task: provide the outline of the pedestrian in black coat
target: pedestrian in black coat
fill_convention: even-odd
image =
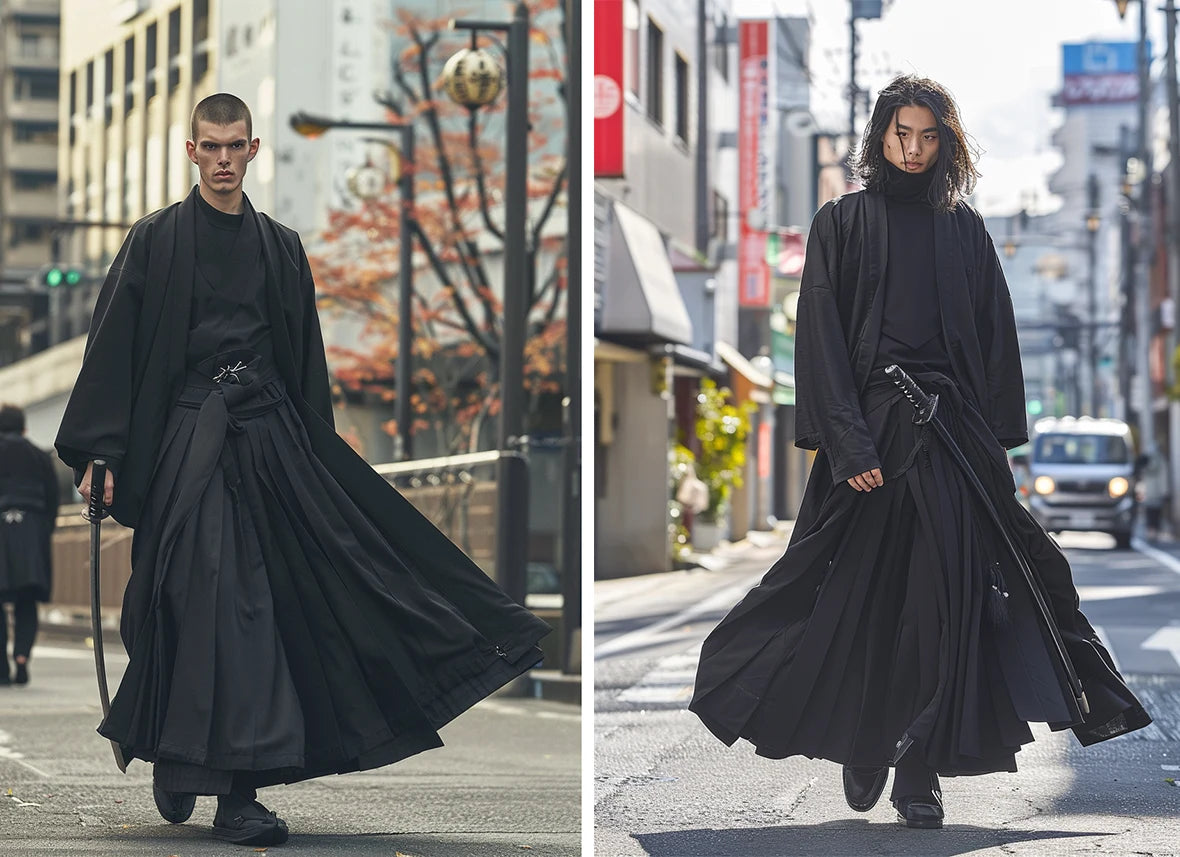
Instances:
[[[913,827],[942,827],[940,777],[1015,770],[1015,752],[1032,738],[1028,722],[1048,722],[1053,729],[1072,728],[1083,746],[1127,733],[1150,722],[1083,614],[1064,554],[1018,502],[1004,451],[1027,441],[1024,388],[1011,300],[993,245],[978,214],[963,201],[978,173],[950,93],[932,80],[903,75],[880,92],[857,162],[865,189],[825,204],[813,220],[801,282],[796,339],[797,446],[818,451],[790,544],[784,555],[704,641],[691,708],[727,744],[744,737],[768,758],[804,755],[842,763],[846,798],[853,809],[867,812],[881,795],[891,765],[897,769],[891,797],[903,822]],[[979,479],[1017,553],[1012,555],[945,445],[924,426],[884,370],[897,363],[928,392],[940,395],[939,415]],[[1031,566],[1031,581],[1016,571]]]
[[[110,465],[103,496],[118,521],[136,529],[120,631],[131,660],[99,733],[119,743],[127,754],[153,763],[157,806],[170,821],[185,821],[197,794],[218,795],[214,834],[239,844],[273,844],[287,839],[287,825],[255,800],[257,787],[385,765],[441,744],[438,728],[541,660],[537,643],[549,627],[507,597],[484,573],[336,435],[311,271],[297,234],[255,210],[242,192],[242,178],[258,147],[247,106],[231,94],[217,94],[196,105],[187,150],[201,180],[188,198],[135,223],[109,272],[96,305],[84,361],[56,441],[60,457],[75,469],[83,496],[90,494],[90,462],[101,457]]]
[[[49,601],[52,589],[52,563],[51,540],[59,506],[59,489],[51,457],[25,438],[25,413],[18,407],[4,404],[0,409],[0,653],[4,659],[0,667],[0,685],[25,684],[29,681],[28,665],[38,628],[37,603]],[[10,672],[7,656],[8,626],[5,603],[13,604],[13,648],[15,675]]]

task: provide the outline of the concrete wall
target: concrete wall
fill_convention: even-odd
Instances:
[[[605,578],[664,571],[670,567],[667,539],[668,477],[668,402],[652,393],[649,365],[646,359],[642,362],[600,364],[596,372],[610,372],[614,401],[612,425],[613,444],[596,446],[596,466],[600,479],[595,487],[595,576]]]

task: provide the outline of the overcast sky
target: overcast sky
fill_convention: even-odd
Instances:
[[[980,166],[983,176],[977,189],[976,204],[986,214],[1005,214],[1019,209],[1023,198],[1035,191],[1038,210],[1053,208],[1046,181],[1061,160],[1050,144],[1050,133],[1061,123],[1061,111],[1050,107],[1050,98],[1061,86],[1061,43],[1085,41],[1136,41],[1138,36],[1138,1],[1132,0],[1125,20],[1120,21],[1114,0],[888,0],[881,20],[857,22],[860,41],[857,84],[875,91],[896,72],[913,72],[935,78],[950,88],[959,102],[965,126],[984,151]],[[823,126],[842,128],[848,123],[844,95],[848,84],[849,0],[734,0],[741,17],[804,15],[812,20],[811,72],[813,112]],[[1164,44],[1163,0],[1147,0],[1154,56],[1162,57]]]

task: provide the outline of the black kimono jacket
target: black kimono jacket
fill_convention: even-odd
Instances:
[[[112,516],[127,527],[136,527],[158,455],[167,418],[183,387],[195,265],[195,186],[188,199],[146,216],[132,227],[103,284],[90,328],[83,365],[64,415],[55,444],[62,461],[75,469],[78,480],[90,460],[105,457],[116,478]],[[246,216],[256,219],[266,271],[267,300],[275,362],[311,442],[313,453],[384,535],[474,627],[491,640],[500,640],[510,663],[529,652],[549,627],[505,595],[470,559],[365,462],[334,430],[329,381],[310,267],[297,233],[254,209],[246,199]]]
[[[802,277],[795,357],[797,395],[796,446],[824,452],[836,483],[881,466],[860,409],[860,398],[875,366],[884,302],[875,298],[886,277],[887,244],[885,196],[861,191],[826,203],[815,216],[806,249],[807,261]],[[1010,295],[991,240],[978,213],[963,203],[946,215],[935,217],[935,265],[944,337],[963,395],[983,414],[996,438],[1008,449],[1027,442],[1027,421],[1022,370]]]

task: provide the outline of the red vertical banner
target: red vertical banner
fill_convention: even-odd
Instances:
[[[769,123],[768,21],[741,21],[739,31],[739,126],[738,135],[739,157],[739,240],[738,249],[739,305],[745,307],[768,307],[770,303],[770,277],[765,258],[767,237],[766,228],[769,221],[768,187],[769,153],[767,146]]]
[[[624,125],[623,92],[624,59],[623,40],[623,0],[594,0],[594,76],[593,97],[594,119],[594,174],[598,177],[622,177],[624,173]]]

